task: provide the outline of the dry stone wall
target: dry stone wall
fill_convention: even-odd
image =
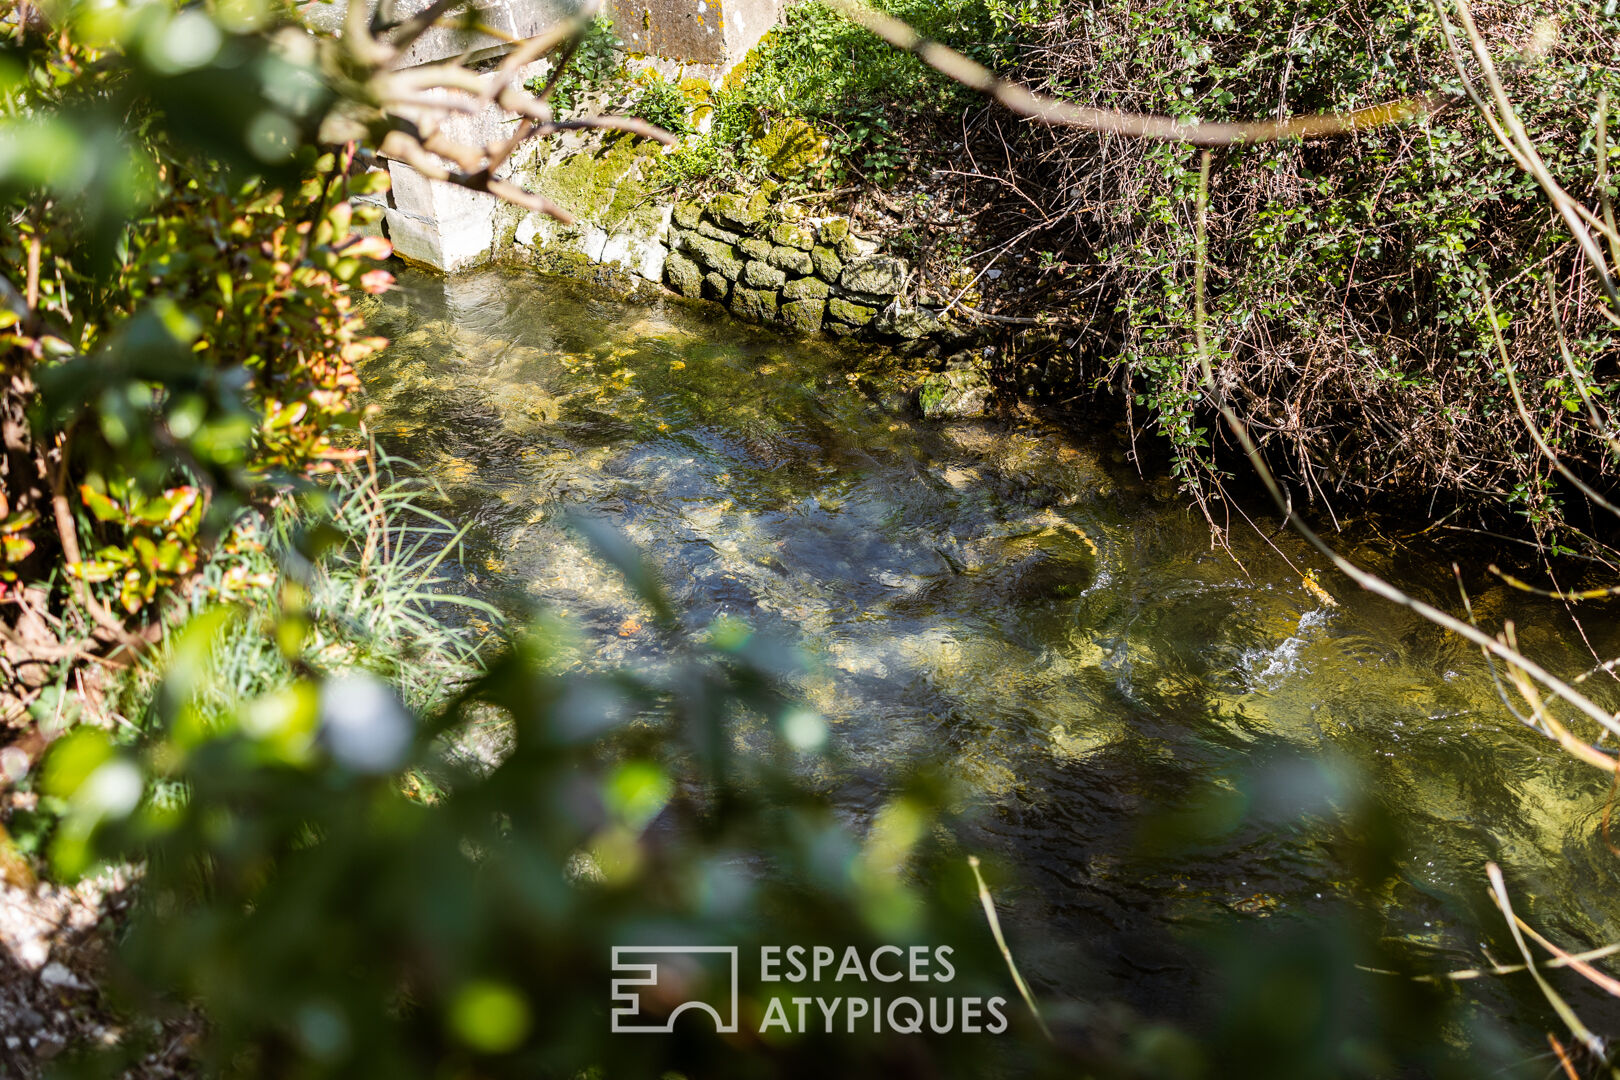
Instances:
[[[932,336],[951,337],[951,323],[936,312],[909,304],[905,298],[911,271],[904,260],[881,251],[878,242],[853,234],[847,219],[836,217],[816,219],[797,214],[792,204],[773,206],[762,191],[753,195],[721,194],[704,201],[690,200],[675,204],[670,221],[663,283],[685,297],[715,301],[747,321],[778,324],[799,332],[874,339],[915,340]]]

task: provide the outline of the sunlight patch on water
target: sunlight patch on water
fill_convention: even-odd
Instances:
[[[570,284],[494,272],[441,280],[410,274],[369,316],[395,343],[363,370],[380,434],[445,486],[447,517],[470,524],[479,584],[512,605],[541,604],[580,628],[567,660],[589,667],[657,663],[660,647],[637,597],[563,524],[564,510],[610,520],[645,554],[693,632],[726,615],[798,647],[806,662],[792,689],[825,721],[828,745],[873,777],[870,809],[882,804],[884,785],[921,760],[939,763],[962,787],[962,810],[1039,885],[1042,913],[1074,934],[1162,935],[1182,914],[1264,898],[1267,914],[1306,909],[1347,874],[1339,814],[1356,798],[1384,805],[1413,837],[1401,873],[1374,902],[1391,935],[1465,953],[1478,943],[1464,912],[1477,905],[1483,861],[1500,860],[1552,898],[1616,876],[1598,831],[1604,788],[1506,715],[1478,652],[1342,582],[1304,544],[1281,532],[1274,544],[1336,596],[1332,609],[1258,536],[1233,530],[1233,559],[1213,548],[1203,519],[1114,461],[1124,438],[1082,439],[1033,421],[921,423],[904,410],[905,369],[894,359],[787,340],[673,303],[630,306]],[[1159,877],[1131,872],[1132,814],[1281,755],[1344,763],[1365,785],[1314,811],[1280,815],[1219,856]],[[1561,671],[1589,667],[1578,638],[1546,613],[1486,582],[1474,602],[1493,627],[1510,616]],[[1441,604],[1454,603],[1448,565],[1375,545],[1355,555]],[[1557,909],[1565,929],[1589,943],[1620,937],[1620,888],[1607,900]]]
[[[1324,626],[1332,615],[1327,609],[1314,609],[1303,614],[1300,618],[1294,634],[1272,649],[1246,651],[1239,660],[1243,668],[1263,689],[1275,689],[1286,678],[1300,673],[1309,674],[1309,667],[1302,667],[1302,655],[1317,628]]]

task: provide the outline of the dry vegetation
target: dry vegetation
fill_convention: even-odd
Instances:
[[[1535,179],[1493,135],[1461,82],[1480,79],[1478,61],[1463,47],[1459,69],[1433,7],[1423,0],[1359,0],[1353,4],[1093,3],[1053,0],[1023,10],[1025,45],[1002,72],[1050,97],[1020,99],[978,74],[955,71],[1019,110],[972,109],[964,120],[963,207],[979,200],[978,228],[1001,242],[970,244],[1007,271],[979,281],[1003,314],[1037,317],[1063,328],[1011,375],[1066,401],[1087,388],[1120,390],[1136,430],[1168,436],[1177,472],[1202,500],[1218,499],[1225,461],[1215,452],[1193,344],[1191,301],[1197,144],[1216,145],[1208,219],[1210,325],[1219,398],[1240,408],[1296,503],[1330,513],[1382,496],[1472,525],[1518,516],[1551,551],[1602,546],[1588,498],[1555,468],[1522,423],[1493,339],[1493,321],[1543,436],[1579,481],[1609,492],[1616,464],[1595,431],[1609,428],[1616,341],[1600,287]],[[1502,78],[1550,168],[1589,214],[1601,214],[1599,192],[1613,185],[1596,150],[1603,95],[1620,87],[1613,51],[1620,23],[1599,5],[1485,5],[1478,14],[1483,37],[1501,60]],[[1119,119],[1127,112],[1161,115],[1158,127]]]

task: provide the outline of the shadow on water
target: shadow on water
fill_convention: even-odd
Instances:
[[[1476,966],[1483,943],[1504,963],[1514,952],[1484,894],[1484,862],[1502,863],[1530,921],[1572,946],[1620,939],[1619,863],[1599,835],[1606,785],[1521,728],[1500,705],[1480,655],[1417,619],[1342,585],[1292,536],[1234,535],[1233,556],[1213,549],[1202,518],[1124,465],[1123,447],[1030,422],[920,422],[905,409],[889,360],[781,338],[671,302],[630,304],[571,283],[493,270],[446,280],[407,273],[370,319],[394,344],[364,371],[381,437],[445,485],[454,518],[474,524],[472,582],[517,607],[538,602],[581,628],[572,661],[585,665],[658,664],[658,649],[632,594],[562,523],[564,509],[605,517],[648,554],[693,629],[728,615],[796,642],[808,661],[795,690],[827,719],[846,758],[875,773],[926,757],[943,758],[963,790],[960,844],[1001,864],[1014,949],[1038,988],[1056,997],[1126,1000],[1152,1016],[1210,1016],[1222,979],[1201,942],[1238,932],[1246,940],[1287,940],[1291,927],[1358,919],[1416,971]],[[1482,581],[1476,603],[1490,622],[1516,616],[1527,643],[1557,671],[1583,671],[1591,657],[1569,626]],[[1437,551],[1373,538],[1353,554],[1425,598],[1453,608],[1449,569]],[[1481,1013],[1515,1016],[1530,1041],[1548,1021],[1534,989],[1521,979],[1471,983]],[[1620,1031],[1616,1005],[1564,974],[1557,981],[1596,1028]],[[1613,623],[1586,625],[1598,651],[1620,652]],[[1358,864],[1387,832],[1388,874]],[[1317,573],[1337,602],[1306,586],[1284,559]]]

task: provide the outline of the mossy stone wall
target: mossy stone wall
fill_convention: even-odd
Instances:
[[[954,337],[952,324],[939,313],[910,305],[904,300],[911,270],[903,259],[882,252],[879,243],[855,235],[847,218],[793,219],[793,207],[773,206],[763,191],[751,195],[727,194],[675,204],[671,216],[663,282],[682,296],[719,302],[744,320],[778,324],[798,332],[882,340],[915,340],[931,336]]]

